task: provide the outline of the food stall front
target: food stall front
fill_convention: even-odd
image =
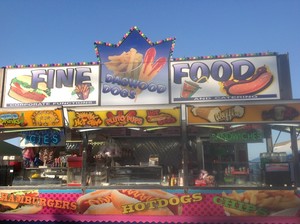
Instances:
[[[6,152],[7,156],[3,156],[3,160],[6,160],[6,165],[13,168],[16,172],[13,173],[13,177],[10,183],[4,183],[0,186],[16,185],[14,186],[20,185],[24,186],[46,181],[50,181],[52,179],[45,175],[41,176],[42,173],[53,172],[54,167],[54,158],[60,157],[58,149],[54,149],[65,144],[64,133],[63,129],[64,123],[63,111],[62,108],[45,107],[43,108],[18,108],[17,111],[9,109],[1,109],[0,114],[2,127],[1,130],[2,134],[13,133],[21,139],[20,146],[22,148],[17,148],[18,154],[12,154],[8,157],[8,151],[14,152],[7,142],[6,145],[2,144],[1,153]],[[60,182],[62,179],[56,179]]]
[[[108,223],[126,222],[131,223],[250,223],[299,223],[299,163],[297,141],[300,117],[300,101],[292,100],[287,55],[278,55],[274,53],[232,55],[171,59],[175,39],[171,38],[153,44],[137,27],[133,27],[117,45],[101,42],[94,43],[100,63],[88,63],[10,67],[5,68],[4,97],[2,105],[7,110],[23,111],[18,107],[24,106],[41,110],[43,106],[61,106],[65,118],[64,129],[67,142],[79,141],[79,145],[67,153],[66,166],[59,166],[53,169],[67,170],[66,180],[52,185],[48,182],[0,187],[0,221],[22,221],[37,223],[55,222]],[[38,102],[23,101],[11,94],[11,83],[18,86],[14,80],[27,73],[31,78],[31,89],[37,89],[38,83],[47,82],[51,93]],[[287,127],[294,154],[291,161],[273,152],[273,130],[285,132]],[[291,177],[282,182],[269,177],[270,171],[287,172]],[[259,161],[249,161],[249,153],[254,148],[258,148]],[[49,169],[55,167],[52,163],[40,168]],[[263,161],[266,156],[269,163]],[[272,167],[272,162],[278,164]]]
[[[86,154],[88,164],[87,168],[89,172],[82,175],[88,179],[89,186],[114,185],[124,185],[145,184],[160,185],[164,176],[171,176],[173,170],[167,170],[167,163],[171,168],[173,164],[177,166],[181,161],[181,157],[179,149],[180,141],[173,136],[180,137],[180,107],[172,105],[168,106],[152,106],[150,110],[148,107],[136,106],[136,108],[120,106],[117,111],[112,107],[87,108],[67,108],[68,120],[69,126],[72,130],[79,131],[85,135],[88,143]],[[162,144],[170,144],[170,139],[166,142],[166,137],[174,139],[171,149],[173,152],[173,161],[167,157],[166,149],[157,149],[155,145],[158,141]],[[152,141],[152,147],[146,147],[147,143],[151,144]],[[174,131],[169,133],[171,127]],[[95,181],[102,179],[102,182]],[[160,135],[157,131],[161,130]]]

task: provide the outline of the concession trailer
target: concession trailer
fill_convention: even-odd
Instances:
[[[33,223],[121,223],[272,223],[291,224],[300,222],[300,176],[298,147],[297,143],[300,129],[300,101],[292,97],[288,55],[269,52],[265,53],[210,56],[179,58],[172,58],[175,42],[175,37],[152,43],[137,27],[132,27],[118,44],[96,41],[95,47],[97,62],[22,65],[6,66],[0,70],[0,82],[2,89],[0,116],[0,126],[1,136],[20,137],[20,155],[17,160],[9,156],[0,157],[4,172],[12,172],[10,181],[0,183],[0,221],[10,223],[18,222]],[[289,149],[281,152],[278,147],[282,141],[288,142]]]

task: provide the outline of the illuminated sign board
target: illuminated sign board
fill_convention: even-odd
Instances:
[[[250,125],[246,126],[242,126],[238,128],[234,128],[227,130],[223,130],[216,132],[210,134],[210,142],[217,143],[251,143],[262,142],[264,137],[263,130],[260,128],[253,126]]]
[[[27,147],[32,147],[49,146],[47,147],[54,146],[64,146],[65,144],[65,138],[64,131],[62,130],[58,130],[51,129],[47,130],[33,131],[28,131],[22,132],[23,137],[20,143],[20,146]]]

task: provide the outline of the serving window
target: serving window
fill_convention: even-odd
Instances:
[[[225,124],[221,125],[188,125],[186,132],[186,152],[182,144],[183,136],[181,127],[141,128],[136,129],[124,128],[116,128],[93,130],[86,132],[73,131],[72,135],[82,139],[75,142],[70,142],[64,147],[46,147],[24,148],[24,156],[26,151],[32,151],[31,158],[28,162],[23,155],[23,172],[15,173],[12,185],[40,185],[77,187],[86,186],[92,187],[114,185],[158,185],[172,187],[176,186],[205,187],[221,187],[226,186],[249,187],[282,186],[293,186],[295,182],[294,163],[290,146],[290,133],[286,132],[288,125],[283,126],[267,124],[238,124],[232,125]],[[279,183],[271,182],[273,173],[266,169],[265,163],[288,163],[288,180]],[[84,135],[89,138],[85,147],[83,140]],[[287,145],[283,148],[281,139],[285,139]],[[35,159],[39,159],[41,163],[37,164]],[[156,174],[152,176],[154,168]]]
[[[207,125],[191,126],[188,131],[189,147],[188,153],[189,157],[189,185],[204,186],[240,186],[251,187],[274,186],[293,186],[295,181],[293,174],[293,168],[292,152],[290,148],[291,140],[291,134],[283,132],[281,127],[289,127],[287,126],[275,126],[268,124],[240,124],[238,125]],[[265,165],[266,158],[269,163],[283,163],[288,164],[288,174],[284,181],[280,183],[272,183],[269,173]],[[285,147],[282,146],[281,139],[285,139],[286,143]]]

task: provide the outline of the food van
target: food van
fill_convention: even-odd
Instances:
[[[36,156],[28,158],[23,154],[22,172],[15,175],[11,185],[0,187],[1,221],[49,222],[79,222],[88,223],[113,222],[216,223],[224,222],[237,223],[298,223],[300,203],[299,194],[299,161],[297,141],[300,116],[300,101],[292,99],[287,55],[268,53],[182,58],[175,59],[171,57],[175,40],[171,38],[153,44],[137,27],[133,27],[117,45],[97,41],[94,46],[100,62],[55,64],[20,66],[8,66],[3,69],[3,95],[1,112],[2,132],[13,131],[22,137],[21,145]],[[273,133],[288,133],[292,154],[291,160],[286,154],[273,151],[277,140]],[[255,161],[249,161],[249,151],[256,149],[260,150]],[[36,93],[19,96],[25,92]],[[28,87],[21,87],[26,81]],[[39,99],[32,100],[33,95]]]

